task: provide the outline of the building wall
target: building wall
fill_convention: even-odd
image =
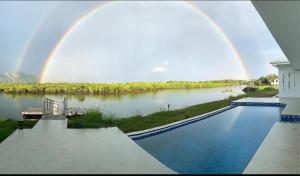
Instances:
[[[296,71],[292,68],[290,64],[286,64],[288,65],[280,65],[276,67],[278,67],[279,85],[279,96],[282,97],[300,97],[300,71]]]

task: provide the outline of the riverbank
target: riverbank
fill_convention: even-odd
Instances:
[[[100,112],[92,118],[88,118],[82,117],[78,119],[70,119],[68,122],[68,128],[97,128],[101,126],[101,124],[96,125],[93,123],[100,123],[102,122],[102,126],[108,127],[109,126],[116,126],[125,133],[144,130],[164,125],[189,118],[207,113],[224,107],[229,106],[232,101],[247,97],[270,97],[274,96],[278,94],[278,90],[277,89],[266,87],[268,88],[259,89],[254,92],[250,92],[243,95],[236,96],[227,98],[227,99],[216,101],[200,104],[177,110],[169,111],[163,111],[144,116],[134,116],[129,118],[119,119],[114,118],[110,117],[108,123],[104,120],[99,120],[99,118],[104,119]]]
[[[0,92],[4,93],[17,94],[71,94],[75,95],[88,94],[111,95],[130,94],[146,92],[152,91],[156,91],[170,89],[182,89],[205,88],[230,87],[231,86],[244,85],[246,82],[242,80],[219,80],[215,81],[201,81],[197,82],[183,81],[154,82],[141,82],[119,83],[82,83],[47,83],[43,84],[35,83],[26,83],[22,84],[14,83],[0,83]]]

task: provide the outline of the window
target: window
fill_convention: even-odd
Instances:
[[[288,76],[288,88],[290,91],[290,85],[291,77],[291,73],[289,71]]]
[[[285,91],[285,74],[283,72],[282,76],[282,80],[283,84],[282,85],[283,91]]]

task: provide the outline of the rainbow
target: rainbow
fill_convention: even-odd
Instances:
[[[244,75],[244,79],[249,80],[249,77],[248,72],[246,68],[246,66],[244,62],[234,45],[226,34],[224,30],[210,17],[207,15],[193,4],[191,2],[185,1],[186,2],[185,5],[192,9],[192,10],[198,14],[208,22],[222,38],[226,43],[227,45],[233,53],[235,57],[238,61],[242,69],[243,75]]]
[[[19,73],[21,68],[30,49],[31,48],[34,41],[37,35],[41,29],[46,20],[52,12],[56,7],[56,5],[54,8],[50,10],[44,15],[40,18],[33,31],[28,38],[25,45],[22,50],[21,54],[16,67],[15,69],[15,73]]]
[[[116,2],[112,1],[109,1],[104,4],[102,4],[94,9],[85,14],[76,21],[62,36],[49,55],[44,64],[39,80],[40,83],[43,83],[48,69],[51,62],[54,58],[56,56],[57,52],[61,47],[69,36],[85,21],[90,18],[98,12],[110,6],[114,3]],[[244,77],[244,79],[249,80],[249,76],[244,62],[237,50],[229,38],[220,26],[211,18],[194,5],[192,2],[186,1],[181,1],[181,3],[192,10],[208,22],[213,28],[222,38],[233,53],[235,57],[238,61],[241,67]]]

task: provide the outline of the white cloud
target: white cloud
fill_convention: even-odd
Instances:
[[[152,72],[166,72],[167,70],[163,67],[158,66],[154,68],[153,68]]]
[[[170,62],[167,61],[164,61],[163,64],[166,65]]]

